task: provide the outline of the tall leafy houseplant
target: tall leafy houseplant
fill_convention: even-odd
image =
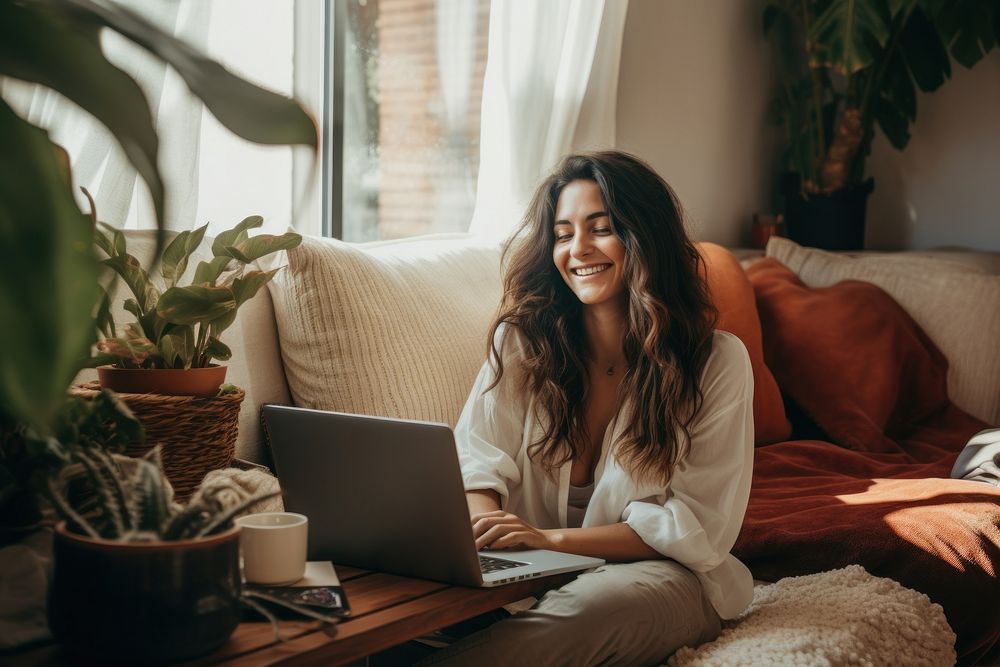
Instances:
[[[54,445],[73,446],[74,434],[60,429],[72,404],[65,391],[97,340],[96,315],[104,302],[99,280],[103,260],[94,249],[92,221],[77,206],[65,162],[45,131],[25,121],[0,97],[0,267],[0,356],[0,527],[31,522],[25,498],[48,467],[62,465],[64,457],[51,455]],[[107,126],[148,188],[162,239],[166,187],[158,168],[159,143],[147,99],[135,81],[106,58],[98,40],[102,31],[114,31],[172,66],[223,125],[246,140],[267,144],[301,144],[317,148],[316,124],[295,101],[248,83],[133,12],[106,0],[3,0],[0,4],[0,75],[53,88]],[[11,537],[0,529],[0,541]]]
[[[1000,5],[991,0],[771,0],[763,12],[763,28],[774,46],[779,86],[775,107],[785,133],[784,167],[797,176],[785,195],[819,199],[839,195],[852,188],[870,190],[871,185],[863,186],[865,164],[877,126],[893,146],[902,151],[910,139],[910,124],[916,120],[917,91],[932,92],[951,76],[951,59],[970,69],[994,47],[1000,34]]]
[[[236,530],[228,520],[247,499],[221,509],[222,492],[203,493],[184,509],[170,503],[159,465],[110,453],[139,438],[140,427],[112,393],[102,392],[90,402],[67,397],[67,388],[97,342],[98,321],[105,321],[109,301],[99,282],[109,257],[96,251],[92,222],[75,203],[66,154],[53,144],[45,131],[24,120],[0,97],[0,323],[0,544],[16,539],[54,505],[67,520],[56,539],[54,586],[50,625],[69,647],[103,657],[142,662],[187,657],[222,643],[238,622],[239,575]],[[295,101],[250,84],[112,0],[0,0],[0,75],[45,86],[59,92],[105,125],[148,187],[158,228],[157,255],[165,254],[163,227],[166,186],[158,169],[159,145],[148,101],[135,81],[106,58],[99,42],[101,31],[112,30],[172,66],[222,124],[244,139],[260,143],[318,145],[315,123]],[[47,591],[41,589],[27,615],[43,610]],[[118,237],[112,232],[110,248],[117,257]]]

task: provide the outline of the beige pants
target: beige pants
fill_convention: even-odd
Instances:
[[[715,639],[720,631],[720,619],[703,593],[701,584],[689,570],[670,559],[622,564],[609,564],[584,573],[563,587],[547,592],[532,608],[495,623],[427,657],[419,664],[470,665],[657,665],[683,645],[693,646]]]

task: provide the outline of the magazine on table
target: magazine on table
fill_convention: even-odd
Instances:
[[[328,561],[309,561],[307,565],[305,574],[302,579],[293,584],[285,586],[271,586],[247,584],[244,589],[244,594],[256,602],[264,604],[268,610],[283,618],[304,616],[331,623],[351,615],[350,606],[332,563]]]

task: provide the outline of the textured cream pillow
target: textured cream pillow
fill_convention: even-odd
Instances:
[[[312,408],[455,424],[477,373],[486,356],[487,329],[496,310],[501,294],[498,245],[463,235],[436,235],[390,242],[354,245],[331,239],[306,237],[301,245],[288,253],[287,266],[269,285],[275,306],[281,351],[290,391],[296,405]]]
[[[1000,282],[1000,276],[987,274],[982,267],[964,268],[951,257],[944,259],[885,254],[850,257],[800,246],[787,239],[772,237],[767,246],[767,256],[775,258],[794,272],[810,287],[827,287],[843,280],[859,280],[875,284],[891,295],[914,319],[935,343],[949,361],[948,384],[949,396],[956,405],[982,420],[995,425],[1000,423]]]

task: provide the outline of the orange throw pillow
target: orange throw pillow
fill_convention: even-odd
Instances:
[[[867,282],[843,281],[827,288],[808,288],[791,270],[770,257],[755,264],[748,272],[757,296],[760,319],[768,334],[765,355],[788,396],[836,443],[851,449],[873,452],[900,452],[899,440],[920,422],[949,406],[946,388],[947,360],[904,309],[880,288]]]
[[[760,445],[787,440],[791,434],[791,426],[786,416],[780,391],[773,375],[765,363],[763,349],[761,325],[757,310],[753,288],[746,274],[736,258],[725,248],[716,244],[703,242],[696,245],[706,264],[708,288],[714,304],[720,313],[717,328],[735,334],[747,348],[752,367],[754,383],[753,409],[755,429],[755,444]]]

